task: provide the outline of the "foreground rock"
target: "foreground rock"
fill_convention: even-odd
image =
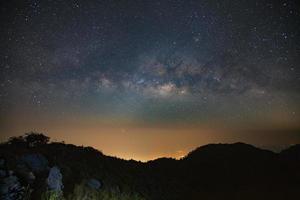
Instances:
[[[47,180],[47,185],[49,190],[52,191],[59,193],[62,193],[63,187],[62,179],[62,175],[59,168],[56,166],[55,166],[50,169],[49,174]]]
[[[22,200],[24,196],[24,189],[21,185],[18,178],[14,175],[13,176],[13,172],[12,171],[7,174],[9,175],[3,178],[1,178],[0,189],[0,199],[7,200]]]

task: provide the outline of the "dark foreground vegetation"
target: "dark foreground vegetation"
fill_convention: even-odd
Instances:
[[[180,160],[168,158],[163,158],[143,163],[132,160],[128,161],[104,155],[100,152],[90,147],[85,147],[55,142],[49,143],[49,138],[42,134],[32,133],[19,137],[14,137],[0,145],[0,178],[1,182],[0,199],[12,200],[21,199],[37,199],[54,200],[59,199],[82,200],[86,199],[123,200],[195,200],[226,199],[235,200],[300,199],[300,145],[295,145],[279,153],[263,150],[244,143],[226,144],[212,144],[200,147],[191,152],[187,156]]]

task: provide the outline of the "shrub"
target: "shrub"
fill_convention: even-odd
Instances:
[[[46,191],[46,192],[42,194],[41,199],[42,200],[62,200],[64,199],[61,193],[59,193],[55,191]]]
[[[145,200],[141,196],[136,193],[122,193],[117,190],[109,190],[104,188],[97,191],[88,187],[84,184],[79,184],[81,185],[76,185],[74,189],[74,192],[68,196],[67,200]]]

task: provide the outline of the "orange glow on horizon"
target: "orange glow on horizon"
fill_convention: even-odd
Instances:
[[[19,114],[17,118],[7,116],[6,118],[9,122],[4,123],[10,126],[2,126],[0,140],[4,141],[11,136],[21,135],[27,132],[33,131],[42,132],[49,136],[54,141],[62,141],[77,145],[90,146],[102,151],[107,155],[115,156],[126,159],[132,159],[144,161],[151,160],[161,157],[167,157],[180,158],[184,156],[189,152],[198,147],[210,143],[226,143],[243,142],[252,144],[258,146],[266,146],[287,145],[296,143],[300,141],[300,137],[299,132],[288,133],[289,130],[300,130],[291,120],[281,121],[281,123],[277,123],[280,119],[276,120],[273,118],[269,123],[265,122],[241,124],[232,126],[230,123],[226,124],[216,120],[200,124],[191,123],[189,124],[164,123],[159,124],[143,123],[130,119],[122,118],[117,119],[105,118],[100,118],[89,116],[67,116],[63,119],[54,118],[49,115],[45,117],[37,115],[29,115],[24,112],[24,115]]]

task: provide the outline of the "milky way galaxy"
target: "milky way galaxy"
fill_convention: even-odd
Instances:
[[[81,0],[59,1],[43,0],[13,1],[6,0],[1,1],[0,60],[1,71],[0,82],[0,138],[3,140],[10,136],[17,135],[33,130],[47,133],[52,138],[77,144],[90,145],[112,155],[145,160],[163,156],[178,157],[200,145],[212,142],[229,142],[242,141],[270,148],[293,144],[300,141],[300,58],[299,54],[300,44],[300,6],[297,1],[241,0],[210,1],[206,0],[140,1],[87,1]]]

